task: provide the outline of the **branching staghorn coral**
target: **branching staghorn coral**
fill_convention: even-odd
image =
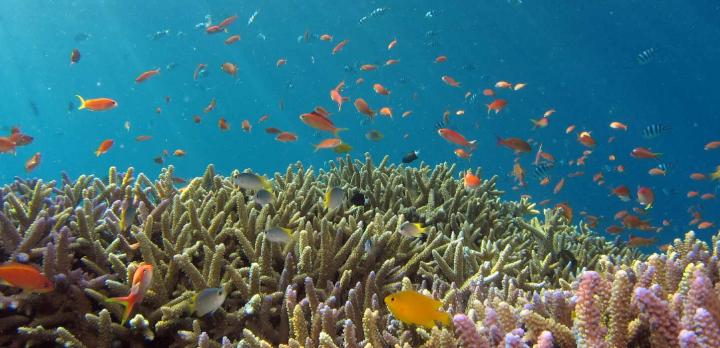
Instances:
[[[422,346],[473,345],[475,337],[489,346],[533,344],[575,346],[572,318],[575,275],[582,269],[598,271],[602,282],[612,282],[611,272],[622,269],[638,275],[646,263],[637,251],[617,246],[567,222],[556,211],[544,210],[544,220],[527,217],[537,212],[530,201],[504,202],[493,178],[468,191],[456,177],[454,165],[407,167],[389,163],[387,156],[376,165],[368,155],[364,162],[348,158],[331,163],[329,169],[314,170],[297,163],[272,177],[275,201],[262,207],[254,201],[253,192],[240,189],[230,177],[217,176],[212,166],[181,189],[174,185],[173,167],[165,168],[156,182],[130,169],[121,174],[111,167],[107,181],[88,176],[47,183],[19,179],[1,189],[0,238],[4,258],[38,264],[56,283],[56,292],[23,298],[12,289],[6,293],[20,302],[16,311],[0,312],[3,333],[20,343],[56,342],[83,346],[142,345],[217,347],[223,345],[309,347]],[[390,315],[381,300],[392,292],[414,289],[442,300],[446,311],[462,316],[454,328],[423,329],[400,323]],[[141,261],[154,266],[152,285],[126,325],[120,325],[121,308],[104,300],[129,294],[132,275]],[[649,279],[681,287],[685,266],[704,262],[712,253],[694,241],[673,248],[695,256],[665,266],[666,277]],[[198,319],[191,311],[191,298],[207,287],[223,287],[228,296],[219,311]],[[609,324],[607,339],[631,340],[648,327],[634,312],[616,314],[626,338]],[[362,193],[368,204],[346,204],[331,211],[322,206],[323,193],[331,186],[341,186],[348,196]],[[271,242],[263,232],[276,225],[293,231],[288,244]],[[406,237],[397,231],[405,221],[427,225],[427,233],[420,238]],[[689,340],[709,340],[706,326],[685,328]],[[693,323],[710,321],[713,308],[692,316]],[[602,300],[611,302],[614,286],[608,286]]]

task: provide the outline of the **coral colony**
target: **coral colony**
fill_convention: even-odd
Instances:
[[[683,240],[677,240],[662,254],[643,255],[636,249],[598,237],[581,221],[575,226],[562,208],[537,211],[531,201],[505,202],[492,177],[471,190],[465,188],[453,165],[409,167],[388,163],[387,156],[377,165],[368,155],[364,162],[347,157],[330,164],[329,170],[305,168],[300,162],[271,177],[272,202],[258,202],[255,191],[239,186],[236,171],[229,177],[216,175],[212,166],[181,189],[174,183],[173,168],[168,166],[155,182],[131,169],[122,174],[112,167],[106,180],[84,175],[73,181],[64,174],[62,182],[18,179],[0,189],[0,259],[6,264],[32,266],[53,283],[47,292],[0,284],[0,346],[34,346],[58,344],[70,347],[442,347],[720,347],[720,235],[709,245],[688,232]],[[428,328],[398,321],[382,300],[387,296],[406,289],[439,300],[452,322]],[[326,191],[337,186],[344,191],[343,203],[329,210],[323,203]],[[121,323],[124,307],[107,298],[135,295],[127,322]],[[397,232],[405,222],[421,224],[425,232],[416,238]],[[152,273],[136,272],[141,265]]]

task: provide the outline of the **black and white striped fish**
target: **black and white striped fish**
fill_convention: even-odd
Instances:
[[[638,64],[643,65],[648,63],[653,60],[656,54],[657,50],[654,48],[648,48],[639,53],[636,57]]]
[[[642,130],[642,136],[647,139],[650,139],[655,138],[662,134],[671,130],[671,128],[669,125],[661,124],[653,124],[646,127]]]
[[[550,163],[540,163],[542,164],[535,165],[532,172],[534,177],[538,178],[542,178],[547,176],[548,175],[548,171],[554,167],[554,164]]]

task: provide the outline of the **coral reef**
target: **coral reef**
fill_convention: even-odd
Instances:
[[[239,188],[232,177],[216,175],[212,166],[182,189],[175,186],[172,166],[165,169],[155,182],[129,168],[123,175],[111,167],[107,181],[84,175],[72,181],[65,174],[61,182],[18,179],[0,189],[0,259],[40,265],[44,274],[55,282],[55,291],[43,294],[22,293],[9,287],[0,287],[0,346],[32,346],[52,342],[75,347],[143,346],[234,347],[491,347],[662,346],[707,347],[720,344],[719,240],[709,246],[690,233],[662,255],[643,256],[637,250],[604,240],[581,223],[574,227],[558,209],[538,212],[530,201],[505,202],[492,177],[474,189],[465,189],[450,165],[407,167],[388,163],[387,156],[376,165],[368,155],[364,161],[343,158],[318,171],[298,163],[271,178],[276,200],[263,206],[253,200],[254,192]],[[443,309],[454,316],[452,327],[421,328],[395,321],[381,300],[390,293],[413,288],[443,301]],[[120,325],[121,307],[104,299],[128,295],[134,271],[142,261],[154,267],[151,286],[124,326]],[[209,287],[222,287],[228,297],[217,312],[198,319],[190,310],[193,295]],[[351,199],[338,209],[326,210],[321,202],[325,190],[339,185]],[[427,233],[418,239],[397,232],[405,221],[425,224]],[[278,226],[293,230],[288,243],[271,242],[263,231]]]

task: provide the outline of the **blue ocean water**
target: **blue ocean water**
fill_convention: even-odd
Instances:
[[[671,224],[660,233],[631,231],[635,235],[658,237],[662,244],[688,230],[689,208],[700,211],[707,222],[719,219],[717,200],[686,199],[686,192],[716,193],[717,183],[690,181],[690,172],[710,173],[720,162],[720,150],[704,151],[704,144],[720,138],[720,100],[715,82],[720,80],[720,4],[713,1],[615,1],[592,2],[491,0],[479,2],[395,1],[242,1],[147,2],[105,1],[32,1],[6,0],[0,3],[0,73],[4,94],[0,109],[0,133],[6,137],[14,125],[35,138],[32,144],[17,148],[17,154],[0,154],[0,183],[9,183],[15,176],[57,179],[60,173],[105,175],[110,165],[156,175],[162,166],[152,161],[165,150],[184,149],[187,156],[165,158],[182,178],[200,175],[210,162],[224,175],[236,168],[251,168],[260,174],[281,171],[296,161],[319,168],[339,155],[330,150],[313,151],[312,145],[329,136],[300,123],[298,116],[320,105],[331,111],[335,125],[351,129],[340,134],[356,159],[369,151],[377,161],[387,154],[397,164],[408,151],[421,150],[420,158],[427,163],[455,162],[460,169],[483,167],[483,176],[498,175],[509,200],[529,194],[535,201],[568,202],[579,216],[580,210],[600,217],[599,233],[612,223],[613,213],[639,206],[635,200],[625,203],[608,195],[610,188],[624,183],[633,193],[638,185],[653,188],[657,201],[646,217],[657,227],[666,218]],[[510,150],[495,146],[496,135],[536,140],[559,161],[550,172],[552,183],[542,187],[530,173],[537,145],[519,160],[528,173],[528,188],[516,190],[510,173],[516,157]],[[469,162],[452,154],[455,147],[437,135],[435,125],[446,110],[452,113],[448,127],[479,143]],[[528,83],[522,91],[494,90],[509,103],[501,113],[488,115],[485,105],[493,100],[481,93],[501,80]],[[572,124],[591,133],[598,143],[584,166],[568,166],[586,150],[565,128]],[[120,106],[104,113],[79,110],[75,93],[87,98],[108,97],[117,100]],[[352,100],[362,96],[376,110],[385,105],[393,109],[395,118],[378,117],[370,122],[353,108]],[[209,17],[214,24],[231,15],[240,16],[225,32],[208,36],[203,25]],[[327,95],[343,79],[348,84],[342,94],[351,98],[340,113]],[[270,126],[298,134],[298,142],[281,144],[263,130]],[[628,155],[633,148],[643,146],[663,154],[660,160],[636,160]],[[673,129],[653,139],[642,138],[641,130],[651,124],[666,124]],[[551,107],[556,109],[547,128],[532,131],[529,119],[541,117]],[[23,163],[36,152],[42,153],[42,164],[27,174]],[[139,85],[134,81],[139,73],[160,67],[160,74]],[[552,194],[555,182],[578,170],[586,175],[567,179],[563,191]],[[115,146],[98,158],[94,153],[100,141],[113,138]],[[234,62],[239,68],[237,79],[220,71],[222,62]],[[661,163],[670,166],[666,176],[649,176],[647,170]],[[380,83],[393,92],[387,97],[373,93],[372,83]],[[375,128],[384,134],[382,141],[370,142],[364,134]],[[195,81],[192,73],[199,63],[207,64],[207,74]],[[638,64],[637,55],[650,48],[654,52],[646,64]],[[462,84],[457,89],[440,81],[443,75],[452,76]],[[227,119],[232,129],[222,133],[216,124],[221,116]],[[80,62],[71,65],[69,57],[73,47],[82,52]],[[332,56],[331,49],[344,38],[350,41],[342,51]],[[613,120],[629,125],[627,132],[608,128]],[[243,38],[232,46],[222,43],[231,33]],[[603,171],[605,186],[596,185],[591,176]],[[206,115],[202,110],[215,97],[218,107]],[[252,132],[242,132],[240,125],[245,118],[252,122]],[[360,71],[361,64],[378,64],[377,71]],[[432,63],[439,54],[449,57],[445,64]],[[134,141],[139,134],[154,137],[145,143]],[[327,33],[334,37],[332,42],[319,41],[318,36]],[[697,231],[705,239],[717,228]],[[401,60],[397,65],[381,66],[390,58]],[[396,37],[399,43],[390,51],[386,45]],[[287,58],[287,65],[275,67],[279,58]],[[194,114],[203,117],[199,125],[192,121]],[[613,170],[618,164],[625,167],[623,174]],[[258,119],[267,113],[269,119],[259,125]],[[400,118],[400,113],[412,110],[410,117]]]

